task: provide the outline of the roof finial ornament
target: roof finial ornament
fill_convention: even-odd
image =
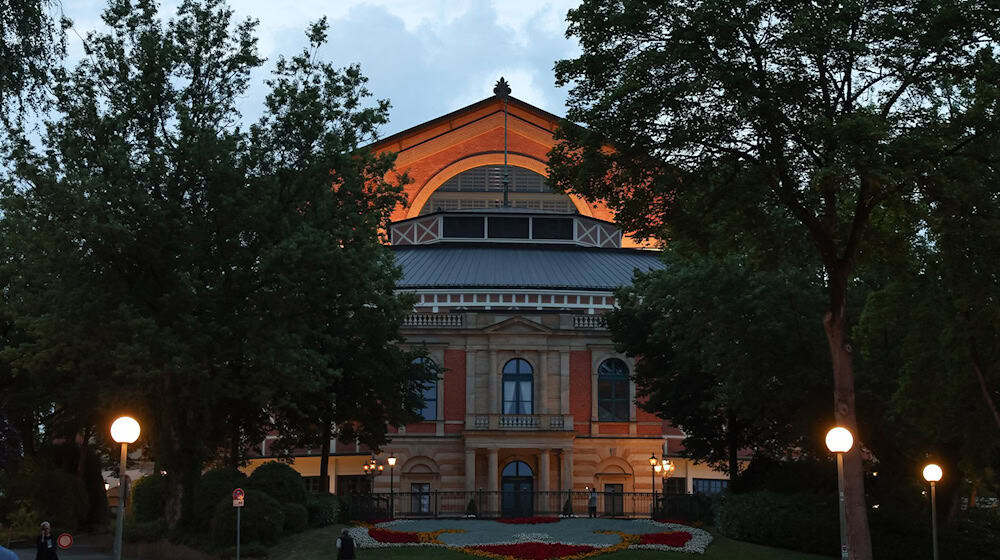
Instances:
[[[493,92],[496,96],[502,100],[506,100],[509,96],[511,92],[511,89],[508,83],[502,76],[495,85]]]

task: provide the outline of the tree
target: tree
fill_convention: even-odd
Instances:
[[[908,236],[912,219],[899,220],[921,188],[942,178],[937,170],[980,153],[975,147],[997,135],[997,8],[989,2],[956,0],[843,2],[817,5],[777,0],[685,2],[587,1],[568,14],[568,35],[579,38],[583,54],[556,64],[557,83],[571,85],[567,118],[588,128],[563,125],[550,159],[552,181],[557,187],[607,201],[628,230],[642,234],[699,235],[699,211],[708,208],[722,230],[743,239],[751,249],[770,248],[783,237],[808,240],[825,272],[828,303],[823,321],[833,365],[835,418],[857,434],[851,342],[847,331],[847,297],[859,264],[882,257],[888,240]],[[848,536],[851,558],[871,558],[860,445],[845,456]]]
[[[811,318],[822,308],[816,276],[805,271],[756,271],[745,257],[690,254],[674,245],[665,252],[666,269],[636,276],[633,285],[617,292],[619,308],[608,315],[608,324],[618,349],[639,358],[636,367],[637,396],[645,409],[671,421],[685,432],[685,454],[697,461],[707,463],[737,479],[740,473],[738,452],[751,448],[756,457],[784,458],[791,448],[815,449],[812,439],[830,419],[815,416],[816,404],[827,387],[822,376],[823,335]]]
[[[0,0],[0,121],[5,125],[9,125],[12,112],[23,113],[24,108],[39,108],[43,102],[50,72],[65,54],[66,45],[64,31],[70,23],[63,18],[58,27],[50,12],[51,4],[48,0]]]
[[[184,0],[170,23],[160,23],[153,0],[111,3],[103,17],[111,31],[87,36],[91,55],[73,70],[56,73],[54,118],[47,122],[41,154],[22,137],[10,153],[17,169],[4,186],[0,230],[5,239],[4,272],[10,280],[10,315],[26,339],[3,352],[18,376],[47,379],[45,401],[92,413],[97,434],[105,433],[110,412],[130,410],[141,416],[150,455],[167,474],[167,518],[172,527],[193,519],[193,493],[203,466],[227,447],[234,462],[277,421],[303,421],[310,401],[339,404],[332,419],[346,436],[376,443],[385,437],[386,424],[411,416],[420,405],[419,380],[407,378],[408,354],[398,347],[398,329],[412,302],[393,291],[400,272],[379,237],[401,197],[401,185],[383,179],[394,161],[361,148],[386,120],[388,102],[367,103],[366,80],[356,65],[340,70],[314,56],[326,37],[325,20],[309,28],[310,48],[289,60],[279,58],[261,119],[245,131],[235,105],[246,90],[251,71],[260,65],[252,21],[236,23],[221,0]],[[94,392],[88,400],[70,399],[84,390]]]

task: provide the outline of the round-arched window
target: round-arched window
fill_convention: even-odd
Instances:
[[[529,465],[521,461],[512,461],[505,466],[502,471],[502,477],[529,477],[533,475],[532,471]]]
[[[502,206],[504,169],[504,165],[487,165],[466,170],[454,176],[439,187],[431,195],[420,211],[421,215],[436,211],[469,210],[493,208]],[[511,207],[562,213],[575,213],[575,207],[567,195],[554,192],[547,186],[545,176],[528,169],[509,165],[508,172],[508,199]]]
[[[533,406],[532,392],[533,372],[532,366],[524,359],[516,358],[507,362],[503,368],[503,414],[532,414]]]
[[[630,407],[629,374],[627,365],[621,360],[614,357],[601,362],[598,368],[598,420],[603,421],[630,421]]]

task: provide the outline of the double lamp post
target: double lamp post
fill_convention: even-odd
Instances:
[[[669,460],[665,458],[657,459],[654,452],[649,459],[651,467],[652,496],[651,517],[655,517],[656,501],[656,488],[655,481],[656,475],[662,475],[662,485],[664,504],[664,511],[666,508],[666,480],[671,476],[675,469],[675,465]]]

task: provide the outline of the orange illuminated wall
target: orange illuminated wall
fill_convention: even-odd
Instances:
[[[397,208],[392,217],[393,221],[417,216],[430,195],[447,180],[464,171],[478,166],[504,164],[504,123],[503,102],[492,97],[376,142],[372,147],[377,153],[397,152],[395,173],[407,173],[411,182],[404,188],[409,205]],[[547,177],[547,154],[556,143],[553,135],[560,118],[512,97],[508,104],[508,163],[513,166],[524,167]],[[578,213],[607,221],[613,221],[613,214],[603,203],[589,204],[580,197],[570,194]],[[624,238],[623,245],[630,248],[639,245],[629,238]]]

